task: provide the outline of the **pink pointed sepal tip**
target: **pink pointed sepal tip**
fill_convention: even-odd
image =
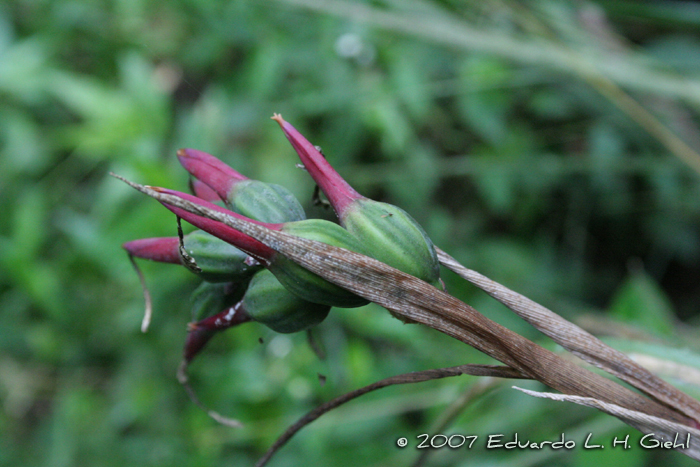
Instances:
[[[177,150],[177,156],[182,166],[194,177],[207,185],[218,194],[221,199],[227,199],[228,195],[235,184],[241,181],[248,180],[248,178],[239,173],[213,155],[194,149],[185,148]]]
[[[222,200],[218,193],[211,188],[200,180],[195,178],[190,178],[190,188],[193,194],[197,197],[204,200],[211,202],[216,202]]]
[[[181,263],[178,249],[179,241],[177,237],[155,237],[135,240],[124,243],[122,246],[127,252],[136,257],[166,263],[179,264]]]
[[[271,118],[278,123],[300,158],[304,166],[314,180],[325,194],[339,218],[343,218],[348,207],[356,200],[364,197],[351,187],[328,162],[322,153],[289,123],[283,119],[281,115],[275,113]]]
[[[189,212],[181,208],[162,202],[163,205],[185,221],[246,252],[255,258],[263,264],[268,264],[276,254],[274,250],[253,238],[221,222]],[[151,189],[160,193],[176,196],[182,199],[203,207],[231,216],[244,221],[260,225],[272,230],[280,230],[284,224],[269,224],[253,220],[192,195],[174,190],[158,187],[150,187]]]

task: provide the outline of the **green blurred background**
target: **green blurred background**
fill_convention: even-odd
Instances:
[[[278,335],[254,323],[222,334],[193,364],[191,381],[206,405],[246,423],[240,430],[219,426],[191,402],[175,378],[189,317],[188,295],[198,283],[184,268],[141,262],[154,299],[155,317],[148,334],[139,332],[143,303],[141,288],[120,244],[136,238],[176,234],[173,216],[156,203],[107,175],[110,170],[142,183],[185,189],[188,177],[175,158],[177,147],[192,147],[215,154],[247,176],[285,185],[304,201],[311,216],[330,217],[310,204],[313,186],[277,125],[268,118],[278,111],[323,150],[335,167],[363,194],[402,206],[424,225],[436,244],[468,266],[547,306],[662,369],[661,373],[696,397],[700,394],[698,340],[700,289],[700,141],[700,7],[690,2],[507,0],[471,1],[377,1],[9,0],[0,9],[0,466],[250,466],[299,415],[332,397],[397,373],[467,363],[492,363],[477,352],[431,330],[399,323],[378,306],[336,311],[315,331],[328,356],[321,362],[310,349],[303,334]],[[352,402],[309,426],[280,451],[270,465],[412,465],[419,433],[478,434],[474,448],[432,451],[426,466],[552,465],[556,466],[694,464],[682,454],[637,448],[638,432],[591,409],[533,399],[510,388],[513,382],[462,377],[383,390]],[[545,339],[484,294],[445,271],[449,291],[499,322],[554,349]],[[489,433],[514,434],[536,441],[557,440],[562,432],[580,446],[573,450],[484,450]],[[601,444],[629,433],[633,449],[584,450],[580,447],[589,432]],[[396,448],[400,436],[409,438],[409,448]],[[544,390],[539,384],[519,381],[520,386]]]

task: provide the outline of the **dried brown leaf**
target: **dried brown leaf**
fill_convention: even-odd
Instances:
[[[683,447],[679,447],[678,450],[693,459],[700,460],[700,430],[649,415],[643,412],[630,410],[617,405],[608,403],[592,398],[532,391],[514,386],[514,388],[534,397],[546,398],[558,401],[564,401],[595,408],[614,416],[644,433],[650,435],[661,443],[670,442],[677,444],[688,444]],[[649,440],[647,446],[652,445],[653,441]]]
[[[652,397],[670,406],[696,420],[700,420],[700,402],[677,389],[642,366],[625,354],[605,344],[596,337],[541,305],[474,271],[463,266],[442,250],[438,249],[438,255],[441,263],[468,281],[485,291],[560,345],[585,361],[614,375]]]
[[[366,256],[319,242],[292,236],[241,220],[229,215],[202,207],[175,196],[158,192],[150,188],[121,179],[136,189],[163,202],[223,223],[252,237],[323,278],[382,306],[396,314],[438,330],[474,347],[525,375],[565,394],[587,397],[680,424],[697,426],[695,421],[670,408],[564,359],[487,318],[468,305],[423,281]]]

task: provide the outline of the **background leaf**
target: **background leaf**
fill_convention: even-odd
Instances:
[[[286,426],[307,410],[343,392],[397,373],[469,363],[491,363],[485,356],[436,332],[398,322],[377,306],[334,311],[317,330],[329,358],[318,362],[301,334],[281,337],[254,324],[224,333],[192,364],[192,382],[206,404],[247,424],[237,432],[218,426],[191,404],[174,377],[190,315],[188,299],[197,282],[180,267],[140,262],[154,297],[155,317],[148,335],[139,332],[143,305],[141,289],[120,244],[136,238],[175,235],[174,216],[106,175],[111,170],[139,182],[185,190],[188,178],[174,156],[179,147],[194,147],[214,154],[248,176],[288,186],[315,218],[333,215],[311,205],[312,183],[270,115],[278,111],[324,151],[331,163],[363,195],[400,205],[424,226],[438,245],[461,262],[573,319],[592,315],[621,348],[650,345],[628,326],[661,340],[655,344],[689,365],[696,349],[700,295],[700,176],[587,77],[582,62],[592,65],[696,151],[698,147],[698,11],[691,3],[611,1],[460,2],[450,1],[379,2],[294,0],[267,2],[9,0],[0,9],[0,465],[250,465]],[[423,432],[478,379],[468,377],[377,391],[320,420],[278,454],[278,465],[410,465],[417,453],[396,448],[396,438]],[[515,393],[503,382],[475,399],[457,417],[450,430],[478,434],[521,431],[543,440],[590,430],[603,437],[627,428],[586,408],[557,406]],[[483,450],[434,452],[430,465],[597,465],[620,461],[614,450],[530,453]],[[480,291],[444,271],[449,292],[498,321],[546,345],[547,341]],[[676,452],[634,452],[621,463],[686,465],[687,459]],[[321,387],[318,372],[328,377]]]

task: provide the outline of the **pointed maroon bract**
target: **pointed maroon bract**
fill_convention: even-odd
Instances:
[[[351,187],[328,162],[320,151],[302,135],[290,124],[284,120],[280,114],[274,114],[272,118],[278,123],[299,156],[305,168],[327,197],[339,218],[343,218],[346,210],[353,201],[364,197]]]
[[[235,305],[214,315],[197,322],[190,323],[188,326],[188,333],[183,352],[184,359],[189,362],[198,354],[215,334],[226,329],[251,321],[251,317],[242,309],[240,302]]]
[[[239,173],[229,166],[214,156],[199,150],[194,149],[184,148],[177,151],[177,156],[182,166],[192,175],[215,191],[221,199],[226,200],[234,185],[241,181],[248,180],[248,178]]]
[[[269,264],[276,255],[275,251],[257,240],[220,222],[194,214],[166,203],[161,203],[167,208],[184,220],[197,227],[233,245],[251,255],[264,264]],[[272,230],[280,230],[283,224],[269,224],[253,220],[186,193],[159,187],[150,187],[154,190],[163,193],[177,196],[183,199],[207,208],[253,223],[263,226]]]
[[[175,264],[181,264],[178,247],[179,243],[178,237],[155,237],[135,240],[124,243],[122,246],[127,252],[136,257],[161,262]]]
[[[195,178],[190,178],[190,191],[196,196],[207,201],[212,202],[222,201],[222,200],[218,193],[206,184],[200,180]]]

